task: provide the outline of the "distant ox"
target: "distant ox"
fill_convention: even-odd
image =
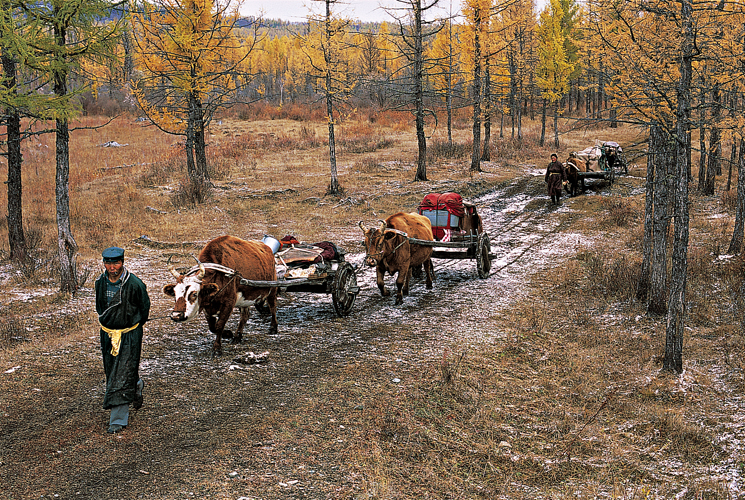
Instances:
[[[413,268],[423,264],[426,275],[426,287],[431,290],[434,277],[434,269],[431,261],[432,247],[409,243],[409,237],[429,241],[434,241],[430,220],[426,217],[415,214],[407,214],[399,212],[382,221],[380,228],[366,228],[361,220],[359,225],[364,234],[366,251],[365,263],[370,267],[377,266],[377,284],[383,296],[391,294],[385,289],[384,278],[386,271],[391,275],[398,273],[396,280],[397,290],[395,305],[402,304],[404,294],[408,295],[411,272]]]
[[[216,335],[213,347],[215,354],[221,354],[221,338],[232,338],[232,343],[240,343],[243,329],[249,317],[249,307],[257,301],[262,301],[269,307],[271,318],[270,334],[277,334],[276,304],[277,288],[258,288],[241,284],[241,278],[257,281],[276,281],[275,259],[270,247],[259,241],[247,241],[231,236],[221,236],[207,243],[200,253],[198,259],[198,271],[184,275],[177,272],[169,261],[169,270],[177,280],[176,284],[166,285],[163,289],[165,294],[175,298],[175,305],[170,317],[174,322],[187,322],[195,319],[200,311],[204,312],[210,331]],[[235,306],[239,308],[241,316],[235,334],[224,328]],[[209,265],[216,264],[234,270],[234,275]]]
[[[583,160],[577,157],[575,153],[571,153],[565,164],[565,169],[568,183],[567,190],[569,196],[575,196],[579,194],[579,186],[582,185],[582,189],[584,192],[584,178],[580,178],[579,172],[586,172],[590,171],[589,160]]]

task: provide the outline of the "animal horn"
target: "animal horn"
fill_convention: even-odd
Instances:
[[[362,231],[365,232],[367,231],[367,228],[365,226],[363,221],[359,221],[359,226]]]
[[[199,268],[199,272],[197,276],[197,278],[201,280],[204,277],[205,273],[205,268],[203,264],[195,257],[192,255],[193,258],[197,261]]]
[[[386,225],[387,225],[386,221],[381,220],[380,232],[382,233],[386,229]]]
[[[174,265],[171,262],[172,255],[169,257],[167,262],[168,270],[176,279],[180,278],[180,273],[176,270]]]

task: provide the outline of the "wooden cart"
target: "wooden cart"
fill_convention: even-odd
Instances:
[[[483,279],[489,276],[491,261],[495,256],[491,252],[489,236],[483,229],[481,219],[477,212],[475,205],[464,200],[456,193],[429,193],[419,206],[419,214],[427,217],[432,225],[434,241],[409,238],[411,244],[433,247],[432,258],[453,260],[462,259],[476,260],[476,268],[478,276]]]
[[[344,259],[345,252],[339,248],[337,257],[333,260],[322,260],[307,267],[307,261],[299,260],[288,263],[283,257],[288,255],[288,252],[301,253],[311,252],[315,258],[320,252],[312,251],[313,245],[303,245],[287,249],[274,255],[279,269],[284,271],[281,277],[274,281],[249,280],[241,277],[240,284],[260,288],[269,288],[276,287],[282,291],[293,292],[323,293],[331,295],[334,308],[337,314],[343,317],[349,315],[360,289],[357,283],[355,268]],[[203,263],[203,267],[225,273],[228,276],[236,273],[232,269],[212,263]],[[256,302],[255,308],[263,313],[269,313],[269,308],[262,302]],[[188,272],[195,272],[199,267],[193,268]]]

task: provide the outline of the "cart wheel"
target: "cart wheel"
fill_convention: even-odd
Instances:
[[[490,253],[490,241],[487,233],[482,233],[479,237],[476,258],[477,271],[479,278],[484,279],[488,277],[491,268]]]
[[[352,265],[346,262],[340,263],[335,275],[333,284],[332,297],[333,303],[336,313],[340,316],[346,316],[350,313],[356,298],[356,296],[359,291],[357,284],[355,271]]]

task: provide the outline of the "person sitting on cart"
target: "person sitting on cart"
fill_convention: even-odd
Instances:
[[[544,180],[547,183],[548,193],[554,205],[558,205],[561,196],[562,186],[567,180],[566,173],[563,164],[558,161],[558,157],[555,153],[551,155],[551,161],[547,168]]]

